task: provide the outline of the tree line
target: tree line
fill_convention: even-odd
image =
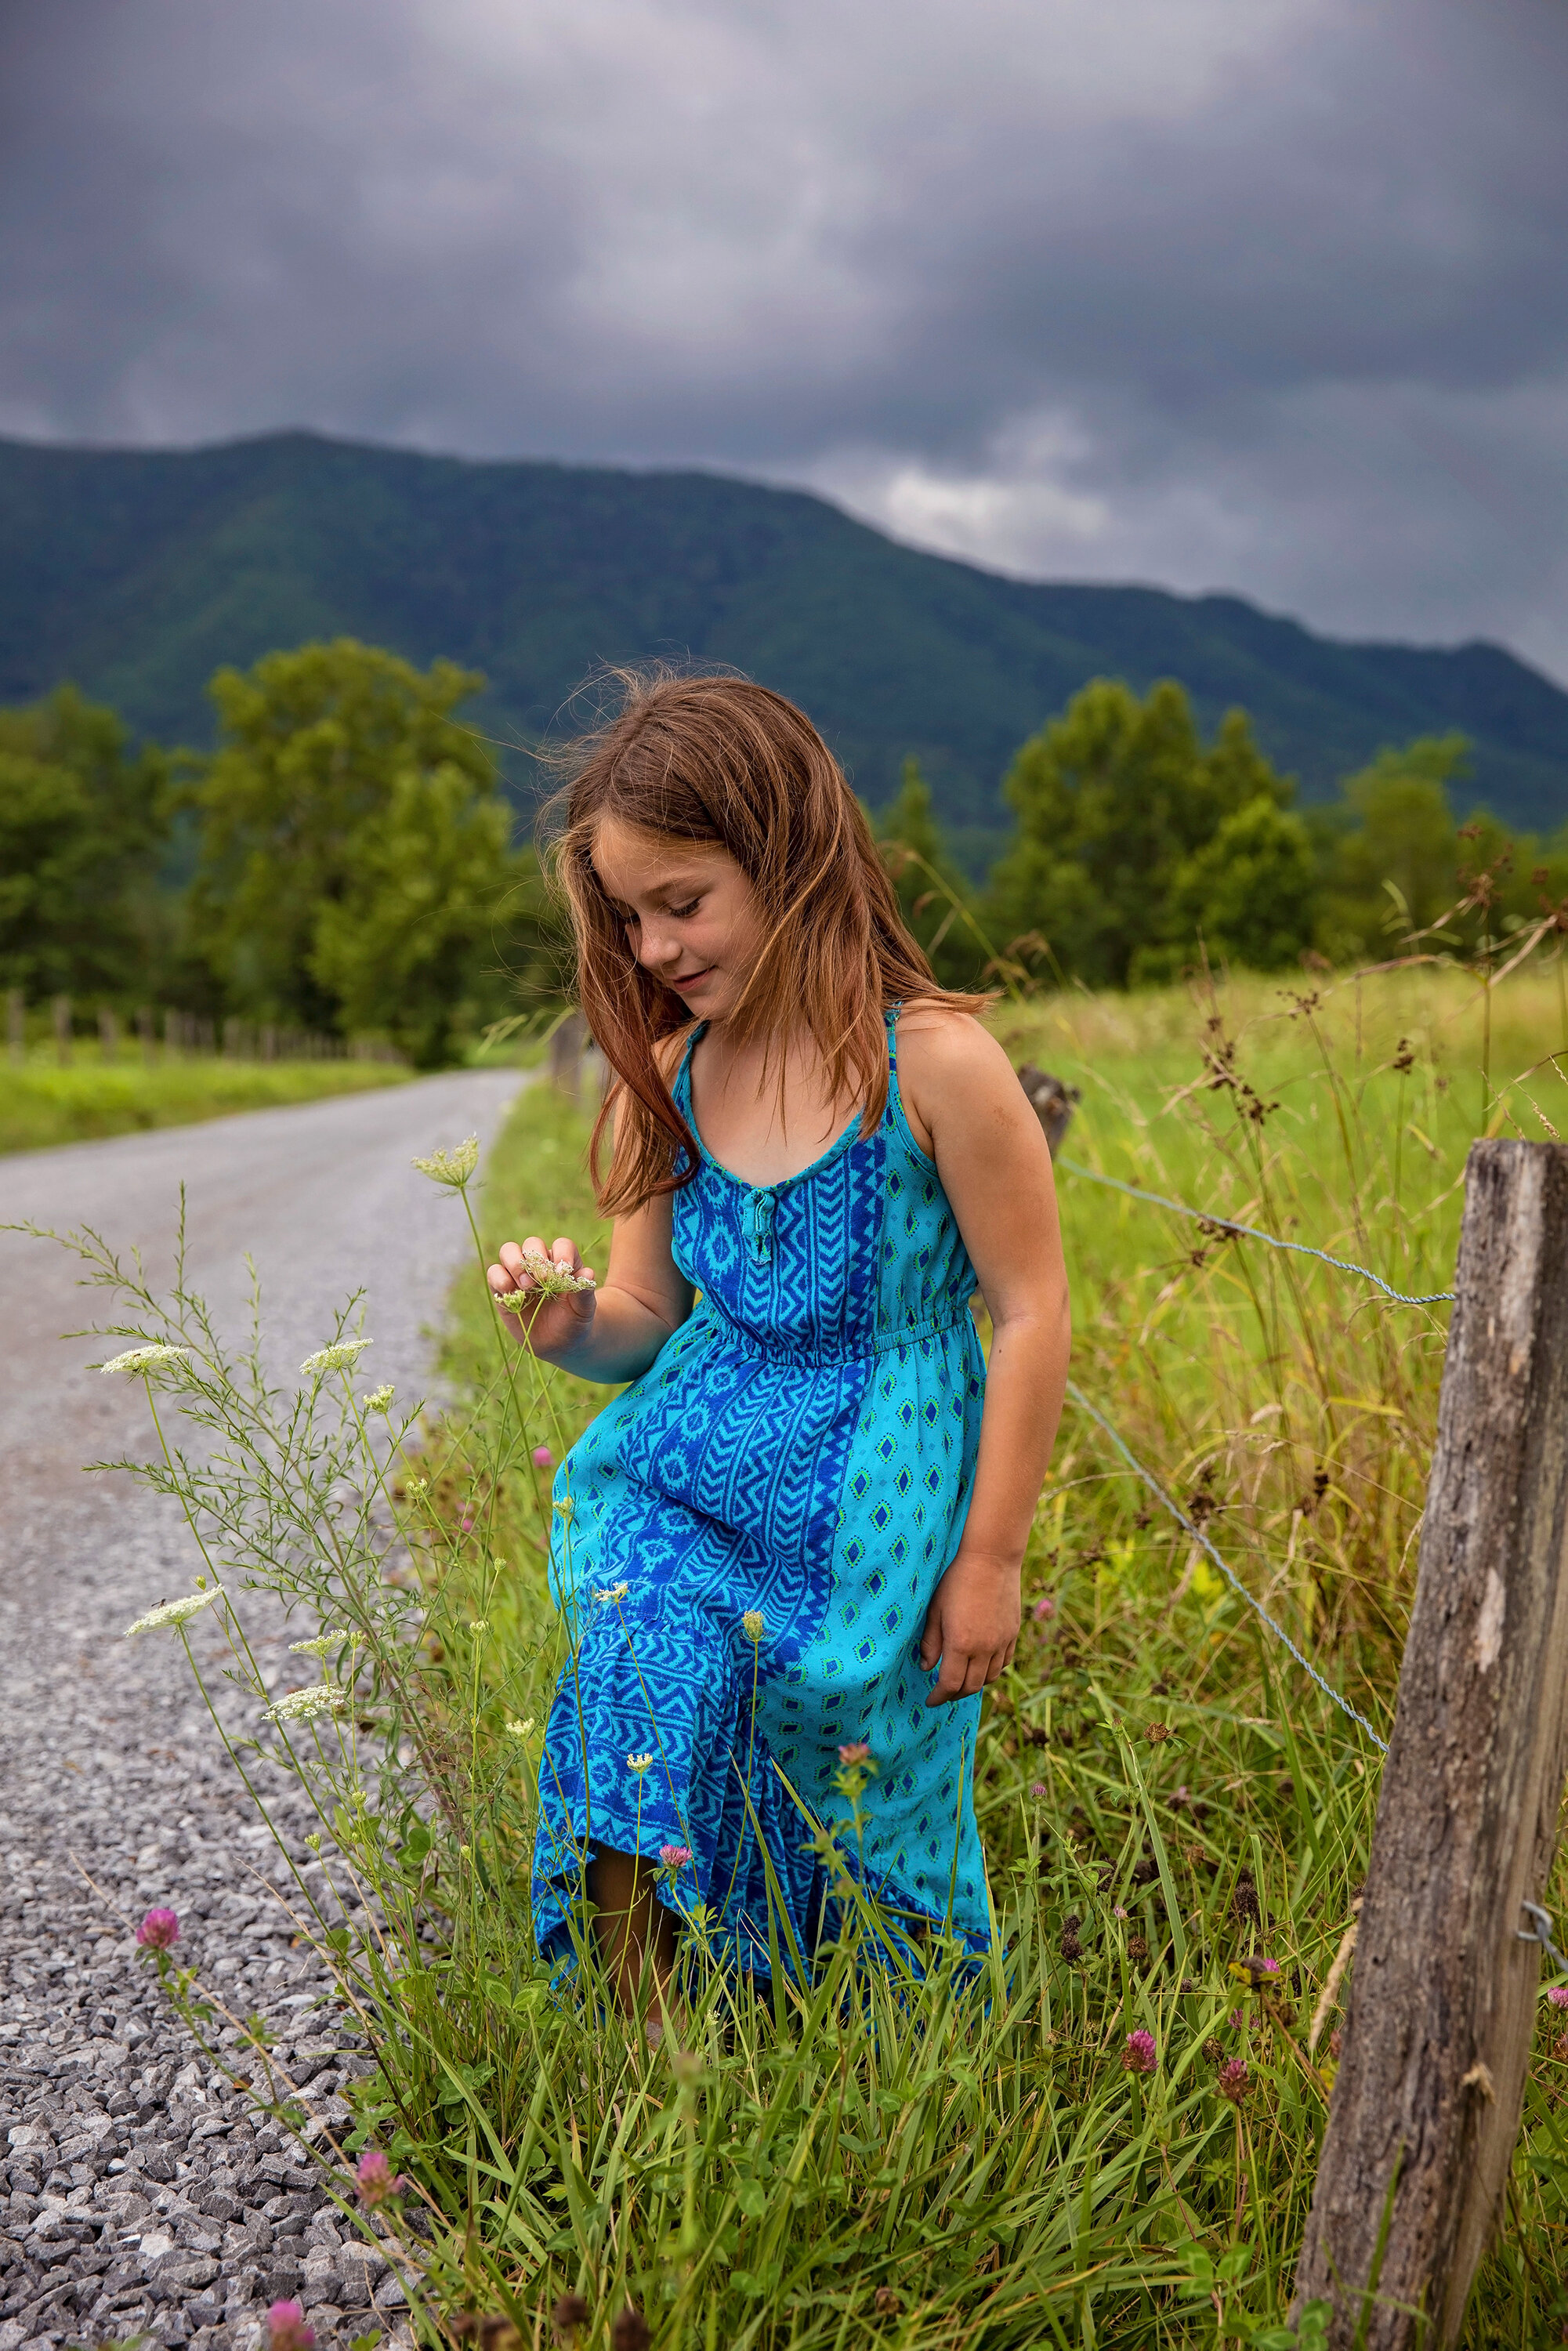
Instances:
[[[209,756],[132,745],[120,719],[66,685],[33,705],[0,711],[0,985],[37,1003],[62,994],[133,1010],[153,999],[201,1016],[384,1043],[423,1068],[450,1062],[489,1025],[560,994],[565,942],[539,867],[486,745],[455,715],[484,681],[444,661],[423,672],[388,652],[344,640],[277,653],[212,680],[218,742]],[[1301,810],[1236,711],[1206,744],[1181,686],[1166,681],[1141,698],[1115,681],[1095,680],[1020,748],[1003,786],[1017,829],[987,882],[977,885],[955,866],[913,761],[895,802],[874,820],[910,925],[950,985],[1012,972],[1040,982],[1122,987],[1166,982],[1199,958],[1263,969],[1387,958],[1417,935],[1433,950],[1489,957],[1568,895],[1568,828],[1550,845],[1510,835],[1483,811],[1458,825],[1449,796],[1464,778],[1464,742],[1450,735],[1385,751],[1327,807]]]
[[[1017,831],[983,889],[971,891],[948,857],[919,768],[907,762],[901,794],[879,821],[907,919],[950,985],[973,975],[977,953],[995,969],[1115,988],[1166,983],[1201,961],[1265,971],[1375,962],[1416,950],[1492,963],[1554,910],[1559,931],[1568,931],[1568,824],[1549,842],[1511,831],[1482,809],[1460,824],[1452,803],[1468,770],[1464,737],[1447,734],[1389,748],[1343,783],[1334,802],[1295,810],[1293,779],[1277,773],[1258,747],[1245,713],[1233,709],[1206,745],[1183,687],[1166,680],[1141,698],[1120,682],[1096,679],[1019,750],[1003,783]]]

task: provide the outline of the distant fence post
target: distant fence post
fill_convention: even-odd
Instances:
[[[153,1008],[142,1005],[136,1012],[135,1022],[144,1062],[151,1067],[156,1059],[155,1048],[156,1024]]]
[[[63,1066],[70,1061],[72,1042],[72,1008],[70,997],[64,993],[54,996],[52,1006],[53,1029],[56,1045],[57,1061]]]
[[[552,1083],[573,1101],[578,1099],[580,1087],[582,1058],[587,1031],[584,1018],[580,1011],[573,1008],[558,1022],[549,1038],[549,1070]]]
[[[98,1021],[101,1058],[106,1063],[118,1060],[120,1028],[118,1018],[113,1008],[107,1005],[99,1005]]]
[[[1447,2350],[1459,2340],[1474,2271],[1500,2216],[1535,2023],[1541,1951],[1523,1905],[1541,1901],[1552,1858],[1564,1770],[1568,1680],[1568,1146],[1492,1140],[1473,1145],[1417,1580],[1358,1933],[1339,2070],[1296,2284],[1297,2301],[1332,2301],[1333,2351]]]
[[[13,1062],[24,1061],[26,1054],[26,1014],[24,991],[17,987],[7,989],[6,1005],[6,1025],[8,1054]]]
[[[1045,1133],[1051,1157],[1054,1161],[1081,1097],[1079,1090],[1029,1062],[1019,1067],[1018,1075],[1022,1088]]]

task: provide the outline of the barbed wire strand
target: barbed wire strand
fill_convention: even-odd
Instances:
[[[1195,1523],[1137,1458],[1111,1421],[1069,1379],[1066,1391],[1072,1402],[1099,1426],[1155,1497],[1213,1562],[1239,1597],[1249,1607],[1332,1703],[1364,1730],[1379,1751],[1386,1754],[1388,1746],[1362,1714],[1325,1679],[1276,1621],[1245,1586],[1201,1528]]]
[[[1263,1231],[1168,1198],[1091,1169],[1062,1156],[1055,1164],[1073,1175],[1107,1186],[1214,1228],[1221,1237],[1240,1236],[1258,1239],[1276,1249],[1304,1254],[1373,1282],[1392,1301],[1411,1306],[1453,1301],[1456,1294],[1451,1290],[1418,1295],[1402,1294],[1369,1269],[1333,1256],[1311,1245],[1285,1240]]]

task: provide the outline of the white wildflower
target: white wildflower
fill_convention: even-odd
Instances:
[[[333,1682],[322,1681],[288,1694],[266,1710],[267,1719],[278,1723],[308,1720],[323,1714],[340,1711],[349,1703],[350,1692],[342,1686]]]
[[[482,1635],[487,1632],[489,1628],[488,1620],[482,1618],[476,1618],[469,1621],[468,1629],[472,1635]]]
[[[306,1376],[318,1375],[352,1368],[359,1354],[374,1342],[368,1339],[353,1339],[332,1343],[310,1354],[300,1364],[300,1374]]]
[[[649,1769],[653,1760],[652,1753],[629,1753],[626,1759],[628,1768],[636,1775],[641,1776]]]
[[[519,1740],[526,1740],[531,1736],[535,1729],[535,1719],[530,1717],[524,1720],[507,1719],[505,1727],[508,1735]]]
[[[765,1618],[759,1611],[748,1610],[743,1614],[742,1626],[747,1639],[755,1645],[759,1644],[765,1631]]]
[[[164,1627],[182,1625],[219,1596],[219,1588],[196,1592],[155,1606],[128,1627],[125,1637]]]
[[[415,1169],[438,1184],[460,1190],[473,1175],[477,1162],[479,1144],[476,1134],[448,1149],[439,1149],[426,1157],[415,1157],[412,1164]]]
[[[368,1393],[363,1401],[365,1409],[369,1412],[387,1413],[394,1397],[394,1388],[389,1384],[381,1385]]]
[[[629,1583],[622,1580],[608,1587],[596,1588],[594,1595],[597,1601],[604,1604],[616,1604],[625,1598],[629,1591]]]
[[[323,1662],[329,1652],[338,1646],[340,1635],[323,1635],[314,1638],[295,1643],[289,1645],[290,1654],[311,1656]]]
[[[99,1365],[100,1372],[106,1374],[138,1375],[171,1364],[189,1361],[191,1349],[157,1343],[145,1344],[127,1351]]]
[[[539,1299],[592,1290],[596,1285],[595,1276],[587,1267],[575,1271],[536,1250],[521,1251],[524,1267],[532,1286],[499,1296],[497,1302],[504,1311],[521,1313]]]

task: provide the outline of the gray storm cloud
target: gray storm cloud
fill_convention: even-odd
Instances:
[[[1568,276],[1561,265],[1568,183],[1568,14],[1545,0],[270,0],[265,8],[214,8],[211,0],[37,0],[0,13],[0,429],[43,437],[178,444],[293,423],[464,452],[714,465],[819,486],[901,535],[1023,572],[1233,587],[1344,632],[1496,637],[1568,676]]]

